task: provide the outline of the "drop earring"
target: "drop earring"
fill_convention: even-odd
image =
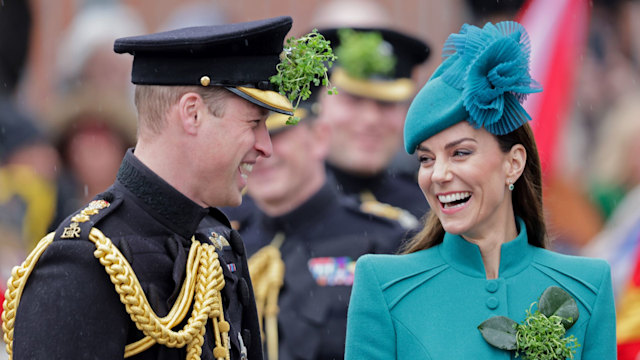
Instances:
[[[514,189],[514,184],[510,182],[509,183],[508,187],[509,191],[513,191]]]

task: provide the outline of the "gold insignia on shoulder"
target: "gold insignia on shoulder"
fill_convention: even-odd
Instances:
[[[110,206],[110,203],[104,200],[93,200],[81,211],[77,214],[71,218],[71,222],[69,227],[65,227],[61,238],[66,239],[75,238],[79,238],[81,233],[81,228],[79,227],[79,223],[83,223],[90,220],[90,215],[98,214],[99,210],[103,209]]]
[[[85,209],[86,210],[100,210],[106,208],[110,206],[110,203],[104,200],[92,200]]]
[[[230,246],[229,242],[228,241],[225,237],[214,232],[211,232],[211,236],[209,236],[209,239],[217,250],[221,250],[226,246]]]
[[[83,213],[79,213],[81,214],[77,214],[71,218],[71,221],[77,223],[82,223],[88,221],[90,219],[88,215]]]
[[[80,238],[81,228],[79,227],[77,222],[72,222],[69,227],[65,227],[62,235],[61,236],[62,239],[67,239]]]

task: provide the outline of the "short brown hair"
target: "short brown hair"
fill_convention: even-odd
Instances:
[[[506,153],[516,144],[524,145],[527,155],[524,171],[514,185],[512,200],[515,215],[523,219],[526,226],[529,244],[543,248],[547,247],[547,234],[542,205],[542,181],[540,161],[533,133],[530,126],[526,123],[515,131],[505,135],[494,136],[497,140],[502,151]],[[405,244],[401,250],[402,253],[410,253],[433,247],[443,242],[445,232],[436,214],[432,211],[424,217],[424,228]]]
[[[180,97],[189,92],[193,92],[200,95],[212,114],[217,117],[223,117],[226,103],[222,100],[229,96],[234,96],[232,93],[221,87],[215,86],[205,88],[198,86],[168,86],[146,85],[137,85],[135,89],[135,96],[134,100],[138,113],[138,132],[140,137],[145,133],[158,134],[164,127],[167,113],[172,106],[179,101]]]

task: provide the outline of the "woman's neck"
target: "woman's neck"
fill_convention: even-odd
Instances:
[[[501,258],[501,248],[502,244],[510,241],[516,238],[518,234],[514,215],[511,219],[505,222],[504,226],[492,227],[491,231],[487,232],[487,236],[480,236],[476,237],[463,235],[464,239],[478,246],[481,254],[487,280],[488,279],[494,279],[498,278]]]

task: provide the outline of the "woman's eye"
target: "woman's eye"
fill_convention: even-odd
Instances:
[[[424,165],[427,164],[431,163],[433,160],[433,158],[432,157],[423,155],[424,156],[419,156],[419,159],[420,163]]]
[[[461,157],[470,155],[472,152],[468,150],[455,150],[453,154],[456,157]]]

